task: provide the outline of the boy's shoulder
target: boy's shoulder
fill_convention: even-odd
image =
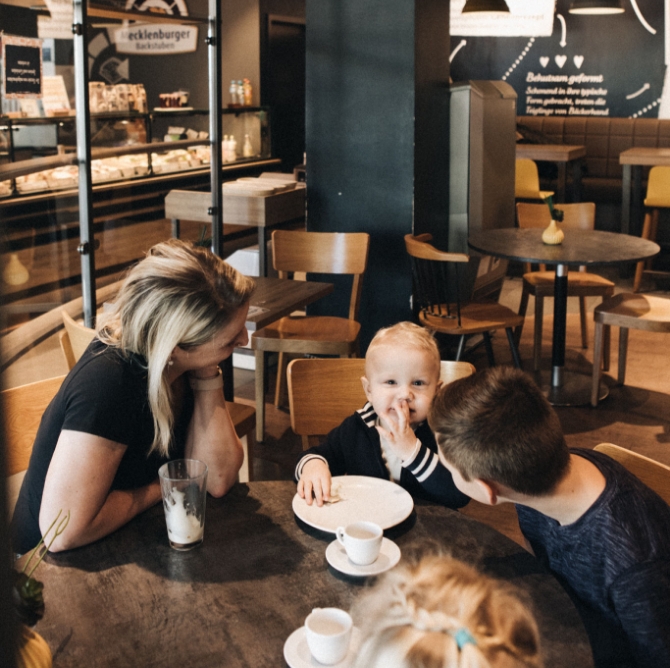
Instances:
[[[619,463],[604,454],[591,450],[571,449],[571,453],[582,457],[593,463],[605,477],[606,485],[599,497],[585,513],[573,524],[557,527],[555,522],[537,512],[522,506],[517,507],[521,524],[531,531],[533,526],[538,532],[537,537],[544,533],[547,540],[557,545],[563,543],[575,551],[580,544],[591,550],[605,550],[614,549],[620,556],[619,567],[625,569],[627,561],[629,565],[655,558],[670,559],[670,508],[667,503]]]

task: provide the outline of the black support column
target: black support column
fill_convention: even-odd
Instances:
[[[410,317],[411,274],[403,240],[404,234],[432,232],[438,245],[446,247],[448,212],[449,137],[448,98],[449,62],[449,3],[442,0],[307,0],[306,109],[306,136],[309,231],[365,231],[371,233],[371,249],[360,314],[363,351],[377,328]],[[311,312],[346,314],[346,299],[337,294],[314,305]]]

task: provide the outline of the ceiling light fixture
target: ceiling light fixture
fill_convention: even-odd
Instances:
[[[478,12],[501,13],[509,14],[510,12],[509,8],[505,1],[506,0],[467,0],[463,8],[462,13]]]
[[[596,15],[617,14],[624,13],[625,10],[623,6],[622,0],[572,0],[568,13],[575,14]]]

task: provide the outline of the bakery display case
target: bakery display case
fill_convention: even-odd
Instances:
[[[149,113],[125,112],[102,112],[91,114],[91,174],[93,183],[121,182],[129,179],[150,177],[154,175],[208,168],[210,164],[209,134],[206,129],[209,113],[207,109],[178,109],[157,109]],[[65,155],[76,152],[76,130],[74,116],[63,118],[0,118],[0,198],[78,187],[78,171],[76,165],[65,165],[28,173],[11,180],[1,178],[11,172],[13,163],[51,155]],[[225,165],[242,164],[271,158],[270,109],[262,107],[222,109],[222,154]]]
[[[199,190],[212,193],[212,226],[204,231],[202,223],[182,223],[182,237],[189,239],[210,238],[212,247],[222,254],[224,231],[220,195],[222,182],[278,169],[281,161],[271,158],[270,111],[262,107],[225,108],[216,84],[221,59],[217,0],[192,4],[206,7],[205,16],[176,16],[127,10],[101,2],[74,3],[74,73],[76,114],[39,118],[0,117],[0,214],[4,225],[0,267],[6,315],[13,319],[4,329],[81,295],[87,324],[95,320],[95,290],[119,277],[153,245],[172,236],[171,222],[165,218],[165,195],[173,189]],[[153,70],[145,71],[148,105],[137,107],[139,84],[117,85],[114,92],[105,87],[103,100],[108,110],[90,110],[87,28],[101,20],[121,26],[163,23],[198,27],[201,32],[195,52],[180,57],[192,59],[186,67],[166,66],[177,62],[172,54],[159,61],[165,77],[161,89],[188,84],[188,71],[208,72],[200,87],[191,90],[192,107],[158,107],[160,90],[151,79]],[[142,56],[131,68],[138,79],[146,61]],[[165,99],[172,105],[174,95]]]

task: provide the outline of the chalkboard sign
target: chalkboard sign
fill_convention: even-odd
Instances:
[[[518,115],[587,117],[647,117],[670,118],[670,76],[666,76],[666,66],[670,58],[670,36],[666,34],[666,13],[670,12],[670,0],[624,0],[625,13],[613,15],[575,15],[568,12],[571,0],[507,0],[510,16],[478,18],[476,13],[460,14],[465,0],[451,0],[451,74],[453,81],[485,79],[504,80],[514,88],[518,96],[517,111]]]
[[[6,98],[40,97],[42,93],[42,63],[41,40],[2,35],[3,68],[3,91]]]

